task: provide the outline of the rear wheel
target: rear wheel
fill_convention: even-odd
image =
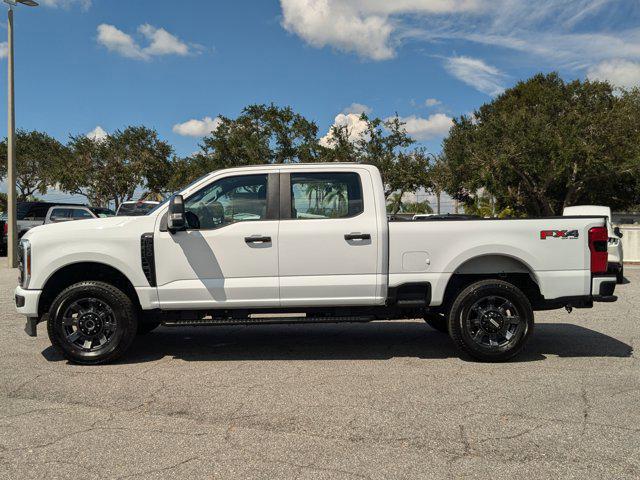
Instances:
[[[453,302],[448,319],[450,334],[457,346],[478,360],[495,362],[508,360],[521,352],[533,330],[533,310],[527,297],[515,286],[507,282],[499,280],[484,280],[475,283],[464,289]]]
[[[68,360],[82,364],[97,364],[112,361],[121,356],[129,347],[135,337],[137,329],[137,319],[134,307],[129,297],[117,288],[107,283],[95,281],[85,281],[74,284],[62,291],[56,298],[51,307],[47,324],[49,337],[53,345],[59,349]]]
[[[446,316],[442,314],[430,312],[424,314],[424,319],[429,326],[438,331],[442,333],[449,334],[448,328],[448,324]]]
[[[616,279],[618,284],[623,284],[624,282],[624,268],[621,264],[616,274]]]

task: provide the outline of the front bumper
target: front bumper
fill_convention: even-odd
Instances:
[[[41,290],[27,290],[18,286],[15,290],[15,297],[16,309],[18,313],[25,315],[27,319],[25,327],[25,332],[30,336],[36,336],[36,326],[39,321],[38,308],[38,304],[41,293]]]

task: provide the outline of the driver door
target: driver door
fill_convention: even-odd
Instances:
[[[217,308],[268,307],[279,306],[278,258],[278,173],[235,173],[217,179],[185,198],[185,217],[188,223],[187,230],[172,233],[158,229],[154,240],[158,295],[162,309],[194,309]]]

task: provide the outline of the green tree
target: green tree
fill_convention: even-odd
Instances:
[[[357,162],[359,159],[357,148],[352,138],[352,131],[348,125],[333,125],[330,129],[326,144],[321,146],[320,153],[318,160],[324,162]]]
[[[455,120],[449,136],[444,142],[444,153],[449,175],[447,192],[470,205],[474,202],[478,191],[483,189],[495,198],[497,212],[509,208],[515,213],[534,215],[560,214],[564,206],[586,202],[609,205],[615,208],[624,207],[634,200],[628,191],[637,191],[637,176],[640,170],[640,91],[615,91],[608,83],[585,81],[564,82],[556,73],[545,75],[540,74],[518,84],[476,111],[473,116],[463,116]]]
[[[357,138],[353,138],[352,132],[347,125],[334,125],[331,130],[326,143],[321,149],[320,161],[346,161],[363,163],[376,166],[380,171],[385,189],[385,197],[388,201],[393,193],[398,193],[412,192],[422,188],[429,189],[431,185],[427,174],[430,162],[428,154],[423,148],[413,148],[415,141],[407,133],[403,122],[396,116],[386,120],[378,118],[369,118],[366,114],[362,114],[359,120],[365,124],[365,129]]]
[[[399,193],[394,193],[388,198],[387,208],[387,212],[394,214],[401,213],[422,214],[433,213],[433,210],[428,200],[425,200],[421,202],[408,202],[403,200],[403,196]]]
[[[121,131],[117,130],[103,139],[93,139],[82,135],[72,136],[69,143],[70,155],[70,164],[59,173],[60,185],[65,191],[86,196],[92,204],[104,205],[113,200],[117,208],[123,201],[130,200],[138,187],[144,188],[147,196],[158,196],[166,191],[172,174],[172,164],[170,160],[173,148],[164,141],[159,140],[156,131],[144,127],[130,126]]]
[[[414,191],[422,187],[428,187],[427,169],[429,165],[429,159],[424,150],[420,149],[408,150],[416,142],[407,133],[403,123],[397,116],[386,120],[382,120],[378,118],[370,119],[363,113],[361,120],[366,121],[366,130],[355,143],[358,161],[376,166],[380,171],[385,189],[385,197],[389,198],[392,193],[397,192],[401,195],[406,192]]]
[[[181,174],[186,183],[208,172],[219,169],[247,165],[271,163],[288,163],[317,161],[320,149],[317,138],[317,125],[296,113],[289,107],[281,107],[272,104],[268,105],[252,105],[245,107],[236,119],[221,116],[217,129],[204,138],[200,144],[201,152],[185,160]]]
[[[451,174],[449,170],[448,165],[442,154],[433,157],[433,161],[429,166],[427,174],[432,192],[436,198],[436,213],[441,214],[441,199],[442,195],[446,190],[447,186],[450,182]]]
[[[16,133],[16,184],[18,201],[26,201],[37,193],[46,194],[49,189],[56,184],[57,180],[56,172],[65,165],[68,160],[68,149],[56,139],[43,132],[19,130]],[[7,139],[5,138],[0,145],[0,177],[5,178],[7,174]]]

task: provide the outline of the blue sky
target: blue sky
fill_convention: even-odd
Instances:
[[[19,128],[44,130],[63,141],[71,134],[86,134],[100,127],[108,132],[135,123],[154,128],[183,155],[196,151],[201,133],[215,127],[216,115],[236,116],[248,103],[273,103],[290,106],[317,122],[323,135],[334,121],[349,123],[357,134],[357,114],[363,110],[382,118],[397,114],[407,120],[407,129],[434,153],[438,151],[452,117],[470,112],[510,85],[539,71],[557,70],[567,79],[588,77],[608,80],[625,87],[640,85],[640,2],[625,0],[555,0],[288,0],[184,1],[142,0],[44,0],[39,8],[18,7],[15,14],[17,106],[16,121]],[[0,115],[0,130],[6,131],[6,115]],[[6,74],[0,75],[2,92],[6,92]],[[0,43],[0,58],[5,56],[6,45]],[[2,95],[0,109],[6,111],[6,98]],[[1,24],[0,35],[6,35],[6,23]]]

